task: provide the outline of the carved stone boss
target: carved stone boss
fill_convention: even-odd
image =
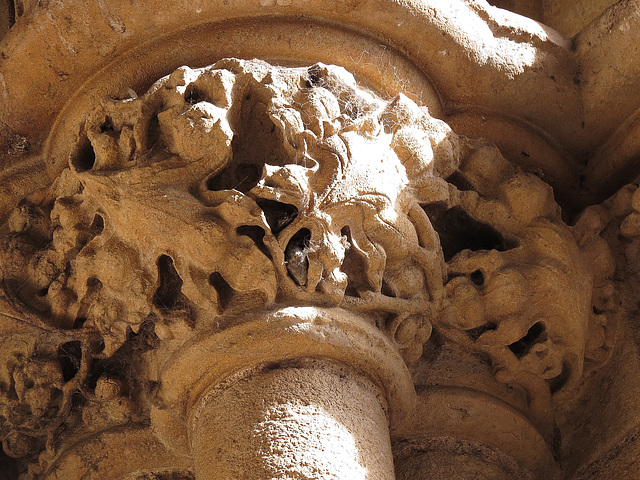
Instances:
[[[427,478],[455,452],[458,458],[485,451],[481,468],[499,478],[551,478],[555,473],[556,419],[570,403],[584,375],[609,355],[614,335],[611,321],[613,260],[603,239],[595,235],[589,214],[571,228],[564,223],[550,187],[535,176],[517,171],[487,142],[461,137],[403,95],[386,101],[360,86],[343,68],[319,64],[303,68],[276,67],[261,61],[224,60],[203,69],[181,68],[156,82],[144,96],[105,100],[86,114],[75,138],[56,139],[46,158],[56,180],[23,199],[2,227],[1,264],[3,321],[15,321],[17,334],[0,338],[5,360],[0,367],[0,432],[6,452],[15,457],[39,455],[27,478],[61,479],[84,468],[78,459],[101,446],[111,452],[127,444],[153,445],[145,458],[122,458],[118,465],[94,462],[95,479],[109,471],[118,478],[315,478]],[[438,413],[459,402],[476,411],[484,426],[461,431]],[[517,446],[482,428],[507,432],[519,424]],[[55,145],[72,142],[71,156]]]

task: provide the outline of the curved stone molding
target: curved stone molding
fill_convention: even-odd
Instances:
[[[551,479],[559,478],[560,473],[549,445],[540,433],[523,414],[494,397],[468,388],[434,386],[418,390],[418,400],[415,405],[414,422],[406,425],[403,431],[397,432],[394,448],[397,478],[452,478],[469,468],[465,474],[473,476],[473,469],[478,478],[536,479],[540,478]],[[443,457],[438,452],[448,452]]]
[[[34,8],[28,17],[21,18],[7,37],[8,44],[26,28],[42,29],[42,36],[54,42],[53,49],[59,54],[55,63],[48,66],[45,58],[30,44],[12,45],[5,54],[9,63],[28,52],[32,54],[29,64],[46,74],[44,86],[48,80],[61,89],[51,100],[50,107],[61,100],[65,103],[76,86],[84,81],[87,72],[93,74],[109,55],[122,55],[132,47],[180,30],[192,30],[204,25],[225,21],[266,17],[279,17],[290,21],[297,16],[340,25],[348,24],[350,28],[376,38],[389,46],[406,52],[413,63],[435,80],[443,95],[462,105],[479,102],[478,95],[484,97],[480,103],[487,105],[488,109],[506,112],[513,110],[515,98],[531,119],[548,118],[550,107],[555,113],[554,125],[566,130],[567,111],[560,106],[566,104],[566,93],[573,93],[578,99],[571,73],[565,71],[563,60],[570,57],[570,43],[568,39],[527,19],[507,15],[502,11],[479,2],[442,3],[381,1],[345,3],[325,0],[311,4],[305,1],[263,2],[248,0],[226,3],[222,0],[195,6],[187,2],[172,4],[170,16],[158,11],[152,4],[142,3],[134,8],[126,2],[111,2],[109,6],[87,5],[75,0],[67,0],[44,8]],[[531,102],[520,95],[506,95],[502,89],[514,91],[536,86],[542,102]],[[67,11],[74,11],[68,33],[64,35],[64,19]],[[94,17],[105,19],[98,25],[85,24],[81,19]],[[445,64],[437,60],[443,56],[457,68],[441,68]],[[70,57],[83,65],[83,72],[70,66]],[[544,65],[545,73],[528,68],[536,63]],[[530,36],[530,43],[519,41],[523,30]],[[212,46],[198,46],[194,43],[190,48],[213,50]],[[477,67],[485,74],[478,80]],[[223,52],[221,56],[234,54],[240,56],[237,52]],[[558,102],[549,101],[547,96],[559,98]],[[332,63],[349,65],[334,58]],[[481,81],[484,87],[471,87]],[[500,87],[490,87],[494,80]],[[271,38],[270,43],[279,42],[277,38]],[[208,57],[206,64],[217,59]],[[240,34],[234,40],[242,42]],[[48,115],[33,115],[42,119]],[[8,112],[14,109],[13,101]],[[31,37],[35,43],[40,38]],[[422,48],[431,43],[432,48]]]
[[[391,423],[400,429],[413,410],[414,393],[409,374],[395,347],[371,326],[366,318],[359,317],[339,309],[321,309],[309,307],[289,307],[265,313],[250,312],[239,317],[240,324],[217,334],[199,336],[186,343],[178,350],[160,348],[158,355],[169,352],[173,353],[160,366],[158,380],[161,386],[156,395],[159,406],[175,410],[177,414],[188,415],[188,411],[196,405],[204,394],[220,383],[238,375],[245,376],[254,369],[281,364],[300,358],[321,358],[348,365],[370,378],[383,392]],[[198,359],[200,363],[194,365],[194,359]]]
[[[88,480],[101,480],[107,478],[122,480],[194,480],[190,458],[177,456],[165,448],[148,429],[139,427],[121,427],[108,430],[72,445],[65,451],[38,477],[47,480],[66,480],[70,478],[84,478]],[[100,450],[103,455],[95,455]]]
[[[453,115],[462,120],[457,131],[473,137],[486,136],[502,147],[511,161],[535,172],[542,165],[545,174],[569,204],[576,198],[563,192],[577,190],[577,162],[570,158],[579,142],[581,101],[570,40],[536,22],[493,7],[483,2],[399,2],[391,0],[347,3],[294,1],[282,3],[253,0],[212,2],[199,6],[174,2],[161,13],[145,2],[134,8],[127,2],[113,1],[106,7],[68,0],[41,8],[36,7],[20,20],[5,39],[3,76],[8,90],[2,121],[11,127],[1,140],[14,151],[6,164],[14,164],[43,151],[56,114],[74,97],[73,103],[97,101],[106,89],[92,90],[91,84],[107,84],[110,95],[122,98],[129,88],[144,92],[152,81],[182,65],[203,66],[225,57],[260,58],[290,65],[310,64],[318,61],[345,66],[370,88],[390,99],[400,91],[430,108],[434,116],[445,119]],[[20,102],[31,95],[14,73],[21,69],[42,73],[34,76],[32,89],[50,93],[29,111],[23,113]],[[52,43],[53,56],[39,55],[39,46],[44,41]],[[517,131],[525,150],[511,149],[513,132]],[[493,122],[493,128],[486,128],[486,118]],[[100,19],[96,26],[85,18]],[[549,151],[557,162],[547,161]],[[146,68],[137,70],[141,58]]]

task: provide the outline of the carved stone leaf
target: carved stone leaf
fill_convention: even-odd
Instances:
[[[59,318],[69,316],[88,319],[87,326],[94,326],[102,333],[105,345],[103,355],[109,356],[126,340],[129,327],[135,332],[153,310],[155,296],[163,287],[160,257],[169,257],[178,276],[179,288],[188,301],[194,302],[210,312],[220,311],[221,300],[209,280],[213,274],[221,275],[230,288],[238,292],[256,292],[262,303],[269,303],[275,298],[276,284],[273,264],[249,238],[236,234],[236,228],[243,225],[255,225],[267,229],[261,210],[251,199],[237,192],[218,192],[216,205],[207,205],[206,195],[197,198],[189,192],[197,192],[202,176],[188,161],[171,156],[150,164],[116,170],[69,171],[58,180],[56,191],[69,195],[56,203],[55,218],[59,226],[53,239],[59,259],[68,258],[70,267],[50,285],[49,291],[53,312]],[[98,230],[91,226],[100,223]],[[172,293],[177,298],[180,291]]]
[[[215,207],[207,206],[189,193],[186,186],[176,184],[176,179],[188,177],[189,164],[163,167],[156,163],[154,168],[139,168],[109,173],[91,174],[86,172],[78,175],[85,188],[84,195],[105,214],[107,224],[112,223],[110,229],[128,245],[137,245],[138,253],[144,265],[154,264],[160,255],[167,254],[173,257],[179,274],[184,276],[185,284],[191,281],[188,273],[193,269],[209,274],[220,272],[231,287],[239,291],[260,290],[268,302],[275,298],[275,278],[271,262],[254,244],[237,235],[235,229],[241,225],[253,225],[266,226],[261,216],[261,210],[249,199],[240,194],[230,193],[226,201]]]

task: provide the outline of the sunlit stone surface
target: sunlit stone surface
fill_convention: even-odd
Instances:
[[[153,2],[63,0],[58,2],[0,2],[0,337],[0,479],[40,480],[105,479],[139,480],[270,479],[585,479],[634,478],[638,421],[637,303],[640,269],[640,207],[637,120],[640,103],[637,6],[631,1],[419,1],[399,2],[271,1]]]

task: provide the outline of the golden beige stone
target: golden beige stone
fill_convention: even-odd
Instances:
[[[635,1],[510,0],[398,1],[273,0],[36,2],[14,1],[0,3],[0,460],[1,480],[416,479],[582,479],[637,478],[638,376],[638,296],[640,284],[640,211],[638,121],[638,7]]]

